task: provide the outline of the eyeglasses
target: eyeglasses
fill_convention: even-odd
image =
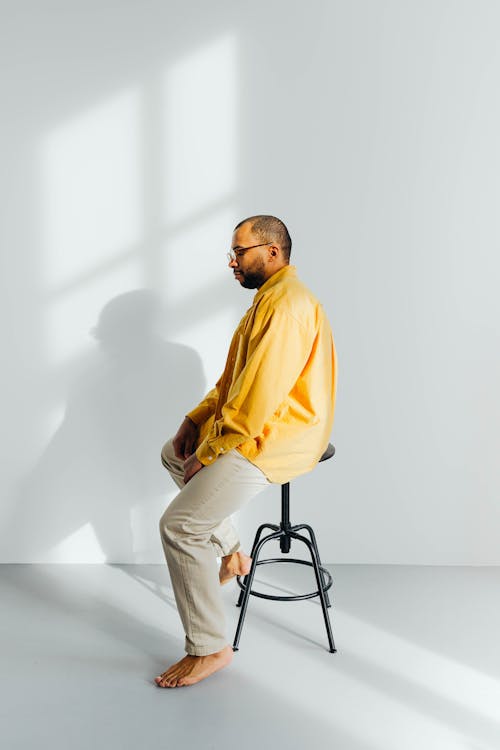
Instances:
[[[235,250],[231,249],[227,254],[227,259],[231,262],[235,261],[239,259],[244,255],[247,250],[262,246],[268,245],[273,243],[262,243],[257,245],[251,246],[244,248],[238,248]]]

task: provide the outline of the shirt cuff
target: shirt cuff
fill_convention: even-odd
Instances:
[[[239,446],[243,441],[239,435],[228,435],[210,439],[210,434],[200,444],[196,451],[196,455],[199,461],[204,465],[211,465],[220,456]]]
[[[224,449],[215,449],[209,446],[205,439],[195,451],[197,459],[205,466],[212,464],[217,458],[219,454],[224,452]]]

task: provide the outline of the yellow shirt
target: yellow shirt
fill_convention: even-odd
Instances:
[[[271,482],[284,483],[314,467],[327,447],[332,427],[336,394],[337,358],[331,329],[322,306],[297,276],[295,266],[287,265],[271,276],[256,293],[252,305],[239,323],[231,342],[224,371],[216,385],[198,406],[186,415],[199,427],[196,455],[202,464],[209,465],[226,452],[236,449],[259,468]]]

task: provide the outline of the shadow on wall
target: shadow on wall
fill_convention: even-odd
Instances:
[[[159,497],[165,497],[171,483],[160,461],[160,452],[164,443],[178,428],[179,416],[199,401],[203,394],[205,381],[201,359],[197,353],[187,346],[166,341],[161,336],[163,308],[157,293],[147,289],[139,289],[117,296],[106,304],[92,333],[99,345],[95,352],[76,363],[62,423],[34,467],[19,485],[11,516],[5,525],[4,547],[12,561],[58,562],[57,545],[70,542],[63,556],[70,561],[79,561],[77,532],[82,534],[82,561],[88,561],[89,535],[94,536],[95,562],[133,561],[136,548],[134,533],[149,512],[154,514]],[[144,520],[145,536],[157,533],[157,524]],[[135,506],[137,515],[133,524],[132,511]]]

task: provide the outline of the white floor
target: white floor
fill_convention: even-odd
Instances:
[[[183,635],[174,604],[165,565],[2,565],[1,570],[1,686],[0,701],[1,747],[5,750],[60,750],[169,748],[261,748],[361,750],[497,750],[500,746],[500,568],[373,566],[328,566],[334,577],[334,605],[330,611],[338,653],[329,654],[319,601],[280,603],[251,598],[239,650],[229,668],[190,688],[160,690],[152,679],[183,654]],[[272,582],[274,591],[311,588],[309,569],[282,565],[262,568],[258,580]],[[234,605],[238,587],[230,585],[223,590],[227,605],[229,641],[233,635],[239,611]]]

